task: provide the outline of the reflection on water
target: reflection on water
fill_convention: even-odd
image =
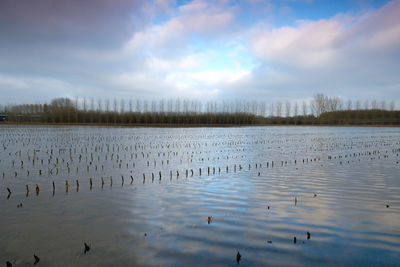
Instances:
[[[400,261],[400,128],[294,127],[186,128],[171,129],[163,128],[39,127],[4,127],[0,128],[0,169],[2,177],[0,181],[0,260],[2,265],[7,261],[18,266],[31,266],[34,261],[33,254],[39,255],[41,266],[105,266],[160,265],[173,266],[236,265],[237,251],[241,256],[240,265],[320,266],[325,265],[399,265]],[[84,242],[91,247],[85,254]]]

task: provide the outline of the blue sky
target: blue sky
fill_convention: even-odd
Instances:
[[[186,1],[158,0],[151,1],[107,0],[92,1],[2,0],[0,7],[0,105],[11,103],[34,103],[45,102],[57,97],[108,99],[138,99],[185,98],[207,100],[231,100],[240,99],[266,101],[304,101],[319,93],[354,100],[394,100],[400,108],[400,1],[381,1],[355,0],[351,1],[299,0],[264,1],[260,0],[234,1],[225,0],[213,1],[202,0]]]

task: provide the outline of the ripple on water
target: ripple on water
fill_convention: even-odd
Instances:
[[[400,147],[400,132],[397,128],[287,127],[265,127],[173,129],[78,127],[2,127],[0,131],[1,150],[0,167],[5,176],[0,183],[0,237],[0,262],[10,260],[18,265],[32,265],[34,252],[41,257],[40,265],[101,266],[175,266],[236,265],[236,254],[239,250],[242,256],[241,265],[305,266],[372,265],[396,266],[400,261],[400,190],[399,169],[396,164]],[[87,254],[83,253],[83,242],[91,244],[91,249]],[[40,185],[40,194],[35,196],[35,184]],[[65,180],[69,180],[69,191],[65,193]],[[8,200],[6,187],[13,192]],[[77,193],[75,182],[78,178],[80,185]],[[26,197],[25,185],[31,189]],[[94,181],[90,191],[89,178]],[[101,188],[101,177],[106,181]],[[52,180],[56,187],[53,195]],[[143,172],[147,178],[143,184]],[[110,187],[110,175],[114,183]],[[131,185],[131,174],[135,179]]]

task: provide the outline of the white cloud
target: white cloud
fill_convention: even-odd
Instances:
[[[366,53],[364,56],[371,54],[386,55],[383,49],[392,48],[398,48],[400,44],[400,20],[398,14],[400,14],[400,1],[395,1],[376,11],[362,15],[358,18],[344,15],[339,15],[329,19],[314,21],[298,21],[297,27],[287,27],[260,29],[260,27],[253,29],[250,41],[250,46],[255,56],[270,63],[281,63],[291,66],[303,68],[312,67],[316,68],[339,64],[347,60],[352,61],[352,54]]]

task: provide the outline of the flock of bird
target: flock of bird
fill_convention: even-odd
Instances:
[[[372,136],[366,139],[339,137],[317,138],[309,140],[298,136],[281,140],[278,136],[262,135],[254,135],[226,134],[222,136],[203,133],[195,135],[181,134],[177,136],[168,134],[152,135],[121,134],[109,135],[100,132],[77,134],[71,130],[66,130],[53,134],[47,129],[16,128],[0,131],[0,148],[1,184],[7,200],[14,196],[21,200],[16,208],[23,208],[22,193],[27,199],[33,191],[36,196],[40,196],[43,187],[45,192],[51,192],[53,196],[59,191],[67,193],[71,190],[78,192],[82,186],[88,189],[110,187],[117,183],[122,186],[126,184],[168,181],[182,177],[186,179],[200,179],[205,176],[215,176],[221,173],[230,174],[247,170],[250,176],[261,176],[273,168],[304,168],[309,164],[325,165],[323,164],[350,165],[361,161],[392,160],[395,166],[399,166],[400,141],[394,136],[383,139]],[[84,253],[89,252],[90,246],[84,242]],[[237,251],[236,262],[240,263],[242,255]],[[40,258],[34,254],[34,264],[39,263]],[[207,220],[208,225],[213,221],[211,215]],[[294,204],[297,205],[297,197],[294,197]],[[312,234],[307,232],[307,241]],[[292,243],[298,243],[295,236]],[[6,266],[13,266],[8,261]]]

